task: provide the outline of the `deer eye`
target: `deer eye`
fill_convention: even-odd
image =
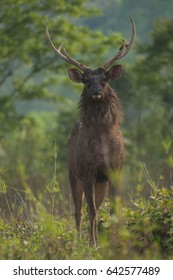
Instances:
[[[105,77],[102,78],[102,83],[106,83],[107,82],[107,78]]]
[[[85,77],[83,79],[83,83],[86,84],[90,83],[89,82],[89,79]]]

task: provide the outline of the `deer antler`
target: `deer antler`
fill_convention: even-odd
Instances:
[[[131,39],[129,43],[127,43],[123,40],[122,39],[123,43],[123,44],[120,48],[118,54],[106,62],[102,67],[106,70],[116,61],[122,58],[128,53],[132,46],[135,40],[136,36],[136,29],[135,24],[133,18],[131,18],[132,28],[132,34]]]
[[[88,67],[82,64],[71,57],[69,56],[67,52],[63,46],[63,42],[59,47],[60,48],[56,48],[53,43],[50,37],[49,32],[48,25],[48,21],[46,24],[46,34],[48,41],[50,45],[58,56],[63,60],[68,63],[73,65],[77,67],[83,71],[84,71],[89,68]],[[61,50],[62,50],[63,47],[64,55]]]

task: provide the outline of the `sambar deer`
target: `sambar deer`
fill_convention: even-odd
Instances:
[[[74,82],[84,84],[84,88],[78,105],[79,109],[79,119],[74,125],[69,138],[68,164],[69,172],[69,177],[75,208],[75,215],[76,225],[79,236],[81,235],[81,223],[83,194],[87,201],[90,223],[90,243],[96,246],[97,236],[97,213],[109,187],[111,198],[115,193],[115,189],[108,175],[110,171],[118,171],[122,168],[124,155],[124,142],[120,131],[121,107],[119,100],[116,93],[107,83],[111,80],[121,78],[122,70],[122,66],[113,64],[118,60],[124,57],[130,50],[134,42],[136,34],[136,28],[133,19],[131,19],[132,27],[132,34],[129,44],[124,41],[117,54],[100,67],[94,70],[82,64],[69,56],[62,43],[58,49],[54,45],[49,35],[48,24],[46,26],[46,34],[50,45],[58,56],[59,58],[79,69],[73,68],[68,69],[69,78]]]

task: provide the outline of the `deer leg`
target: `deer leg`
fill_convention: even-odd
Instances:
[[[95,186],[95,201],[96,209],[98,210],[101,205],[103,201],[109,186],[108,182],[104,182],[106,183],[96,183]]]
[[[110,215],[113,215],[115,212],[115,201],[116,193],[115,186],[111,184],[113,183],[109,183],[109,194],[110,208]]]
[[[90,221],[90,241],[91,245],[96,245],[97,233],[97,210],[95,204],[95,193],[94,184],[89,183],[85,182],[84,186],[84,190],[85,196],[87,202],[88,208],[89,217]]]
[[[113,180],[110,182],[109,183],[109,190],[110,206],[110,214],[116,214],[116,197],[120,196],[121,191],[120,190],[120,170],[118,170],[114,172],[113,176]]]
[[[71,187],[73,199],[75,207],[75,216],[76,226],[79,239],[81,236],[81,222],[82,214],[81,209],[82,211],[83,194],[84,193],[83,188],[82,182],[78,180],[69,172],[69,175]]]

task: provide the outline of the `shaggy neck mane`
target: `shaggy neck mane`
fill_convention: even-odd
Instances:
[[[107,84],[101,98],[99,100],[95,100],[93,99],[91,94],[87,91],[86,86],[84,89],[79,102],[78,104],[80,120],[87,126],[91,126],[92,125],[98,128],[98,127],[102,127],[104,129],[108,129],[113,126],[118,125],[119,125],[122,115],[121,106],[119,100],[115,91]]]

